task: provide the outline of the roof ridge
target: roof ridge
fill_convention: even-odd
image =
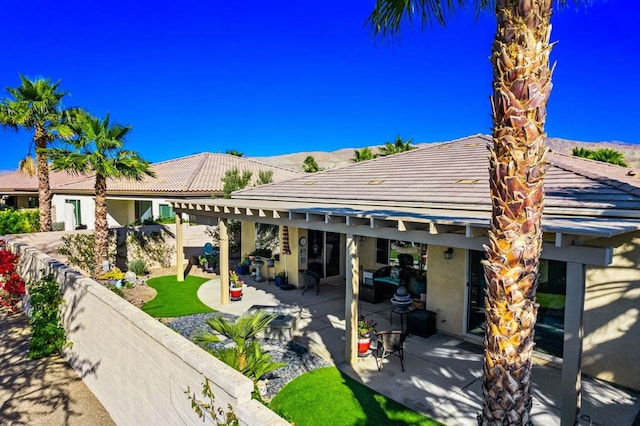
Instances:
[[[191,157],[202,156],[198,164],[190,175],[182,189],[186,191],[190,189],[197,176],[199,172],[203,167],[208,158],[211,153],[200,153],[200,154],[189,156],[187,157]]]
[[[154,166],[159,165],[167,163],[170,163],[178,161],[182,161],[189,158],[201,156],[207,154],[211,154],[211,152],[198,152],[200,153],[196,153],[188,155],[182,157],[174,158],[157,162],[153,163],[150,164]]]
[[[255,159],[250,157],[237,157],[260,165],[262,165],[267,166],[272,168],[276,168],[281,170],[289,172],[293,171],[294,172],[299,172],[296,170],[294,170],[283,167],[279,165],[274,165],[261,161]],[[232,155],[230,154],[224,154],[227,155]]]

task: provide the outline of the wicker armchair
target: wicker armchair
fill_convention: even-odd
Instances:
[[[393,354],[397,355],[400,359],[402,371],[405,372],[403,363],[404,357],[404,343],[407,335],[405,331],[397,330],[392,331],[381,331],[376,333],[377,345],[374,354],[379,371],[381,370],[384,359]]]

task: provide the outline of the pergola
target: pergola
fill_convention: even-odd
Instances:
[[[228,199],[169,199],[176,213],[176,231],[177,253],[183,252],[182,227],[182,214],[187,214],[193,222],[219,226],[221,294],[222,303],[229,302],[229,278],[227,221],[231,219],[341,233],[345,235],[346,292],[345,307],[346,333],[345,357],[352,366],[357,361],[357,336],[359,276],[359,257],[357,239],[363,237],[394,239],[466,249],[481,250],[487,241],[487,230],[490,224],[490,212],[484,207],[459,209],[440,205],[411,208],[380,205],[301,202],[293,202],[289,200],[236,198]],[[627,219],[600,218],[596,216],[574,216],[558,209],[545,209],[543,227],[545,238],[542,257],[567,262],[567,288],[565,314],[565,330],[562,375],[562,399],[563,424],[573,424],[580,401],[580,386],[585,290],[585,265],[608,266],[612,260],[612,248],[589,246],[589,241],[595,238],[608,238],[640,229],[638,221]],[[179,281],[184,278],[183,256],[178,255],[177,273]]]

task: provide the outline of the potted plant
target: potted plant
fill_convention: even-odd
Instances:
[[[208,254],[200,255],[199,258],[199,264],[204,268],[202,269],[208,272],[213,272],[215,267],[217,266],[217,257],[216,255],[211,253],[212,254]]]
[[[371,333],[375,331],[376,322],[372,320],[365,320],[364,316],[360,315],[358,323],[358,353],[361,354],[368,353],[371,341]]]
[[[243,280],[240,279],[235,271],[229,271],[230,285],[230,294],[231,300],[241,300],[242,296],[242,287],[244,283]]]
[[[275,282],[276,286],[280,286],[283,284],[287,284],[287,280],[286,273],[283,271],[276,273],[275,278]]]

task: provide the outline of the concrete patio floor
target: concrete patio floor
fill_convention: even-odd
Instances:
[[[242,300],[220,305],[220,279],[212,279],[201,287],[198,295],[203,302],[218,311],[241,315],[254,305],[280,306],[289,305],[301,308],[301,316],[294,333],[294,340],[334,363],[342,371],[380,393],[432,418],[449,425],[477,425],[476,415],[481,411],[482,360],[481,349],[454,337],[438,333],[428,338],[410,334],[405,343],[405,372],[401,371],[399,358],[392,356],[385,361],[382,370],[378,371],[374,356],[361,357],[353,368],[345,362],[344,345],[345,315],[345,281],[321,284],[319,296],[312,290],[302,295],[301,289],[283,290],[270,281],[255,282],[246,275]],[[606,425],[632,425],[640,409],[640,395],[583,375],[581,424]],[[541,425],[560,425],[560,407],[561,371],[555,367],[534,365],[532,377],[533,406],[532,411],[533,424]],[[399,320],[395,317],[393,327],[389,326],[390,301],[373,304],[361,301],[359,312],[367,318],[376,321],[378,330],[399,329]]]

